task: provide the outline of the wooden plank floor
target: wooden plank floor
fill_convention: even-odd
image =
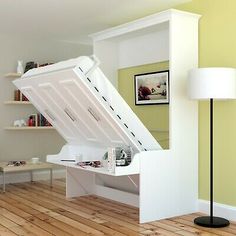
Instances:
[[[193,219],[200,214],[194,214],[143,224],[138,224],[138,209],[136,208],[94,196],[88,196],[70,199],[65,199],[65,183],[62,179],[53,181],[53,189],[50,189],[47,182],[24,183],[7,185],[7,190],[5,194],[0,193],[0,236],[23,235],[36,235],[41,236],[54,235],[58,236],[67,235],[83,236],[84,235],[112,235],[116,236],[159,235],[169,236],[182,235],[186,236],[197,235],[212,235],[229,236],[236,235],[236,223],[232,222],[230,226],[222,229],[210,229],[197,226],[193,224]]]

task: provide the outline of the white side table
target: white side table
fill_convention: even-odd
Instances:
[[[26,164],[25,165],[17,166],[9,166],[8,167],[7,162],[1,162],[0,165],[0,172],[2,173],[3,179],[3,192],[5,192],[5,174],[8,173],[24,172],[28,172],[29,170],[31,177],[31,183],[33,180],[33,171],[35,170],[39,170],[48,169],[50,172],[50,185],[52,188],[52,180],[53,176],[52,169],[54,165],[49,163],[43,162],[38,163],[34,164],[30,162],[26,162]]]

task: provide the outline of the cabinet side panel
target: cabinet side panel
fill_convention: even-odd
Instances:
[[[191,213],[196,211],[198,192],[198,111],[198,105],[196,101],[191,101],[187,96],[187,77],[188,71],[198,65],[198,18],[183,14],[172,14],[170,22],[170,36],[169,40],[170,46],[170,103],[169,107],[170,131],[170,151],[157,151],[144,153],[140,154],[140,222],[146,222]]]

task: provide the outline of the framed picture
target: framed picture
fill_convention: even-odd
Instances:
[[[135,84],[135,105],[141,105],[162,104],[168,104],[169,102],[169,70],[165,70],[167,71],[161,71],[142,74],[138,74],[134,76]]]

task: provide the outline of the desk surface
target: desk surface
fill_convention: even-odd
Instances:
[[[9,166],[8,167],[7,162],[0,162],[0,171],[3,172],[11,172],[26,171],[33,170],[44,169],[48,169],[53,168],[54,165],[50,163],[42,162],[34,164],[30,162],[28,162],[24,165],[18,166]]]

